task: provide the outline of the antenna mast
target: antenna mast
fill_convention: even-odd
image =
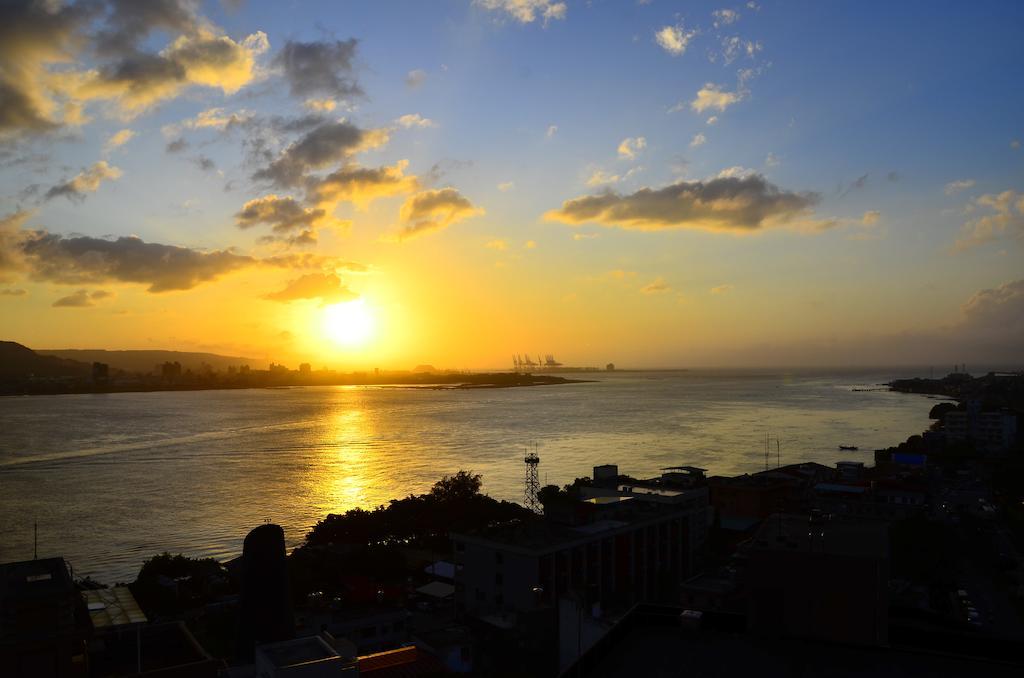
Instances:
[[[524,506],[535,513],[542,513],[542,508],[538,499],[539,485],[538,471],[539,459],[539,455],[535,452],[528,452],[525,456],[524,461],[526,465],[526,472],[524,490]]]

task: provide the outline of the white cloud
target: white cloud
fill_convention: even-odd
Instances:
[[[645,148],[647,144],[645,137],[640,136],[633,138],[631,137],[623,139],[618,146],[617,151],[620,158],[626,158],[631,159],[635,158],[637,154]]]
[[[781,162],[778,156],[773,153],[768,153],[765,160],[765,165],[769,167],[773,167],[778,166]]]
[[[408,87],[415,89],[421,86],[425,81],[427,77],[427,73],[423,70],[419,69],[415,69],[408,72],[405,78],[405,82]]]
[[[506,182],[502,182],[497,185],[498,190],[502,192],[507,192],[515,188],[515,185],[513,181],[508,181]]]
[[[719,119],[718,116],[712,115],[707,119],[706,124],[709,125],[713,125],[717,123]]]
[[[692,139],[690,143],[690,147],[693,148],[701,146],[705,144],[707,140],[705,135],[702,133],[697,133]]]
[[[105,150],[109,152],[127,143],[137,135],[133,130],[125,128],[110,136],[105,145]]]
[[[961,191],[974,187],[976,183],[974,179],[963,179],[961,180],[957,180],[947,183],[944,188],[944,193],[947,195],[953,195]]]
[[[879,221],[881,216],[881,212],[877,210],[869,210],[864,213],[861,220],[863,225],[868,226],[872,226],[876,225]]]
[[[543,20],[545,25],[551,20],[560,20],[565,18],[568,6],[563,2],[553,2],[549,0],[474,0],[474,4],[489,10],[503,12],[507,14],[520,23],[531,23],[539,18]]]
[[[684,54],[690,42],[697,34],[697,30],[686,31],[682,23],[675,26],[665,26],[655,32],[655,42],[673,56],[678,56]]]
[[[706,83],[697,93],[696,98],[690,102],[691,109],[699,113],[711,109],[723,112],[730,106],[743,100],[743,94],[740,92],[730,92],[723,89],[722,86],[712,83]]]
[[[425,128],[434,127],[437,125],[431,119],[422,117],[419,113],[414,113],[412,114],[405,114],[396,119],[395,123],[402,127],[407,129],[415,127],[420,128]]]
[[[557,125],[551,124],[547,129],[545,134],[546,138],[552,138],[557,133],[558,129]]]
[[[711,288],[710,291],[713,294],[719,295],[728,293],[735,289],[735,286],[731,284],[724,284]]]
[[[725,8],[712,11],[713,23],[715,28],[732,24],[739,20],[740,15],[737,11],[730,9]]]
[[[1010,234],[1019,240],[1024,238],[1024,194],[1013,190],[1008,190],[998,194],[986,194],[974,199],[967,206],[964,212],[971,213],[981,210],[986,210],[990,213],[968,220],[962,227],[962,235],[953,246],[953,251],[962,251],[997,239],[1005,234]]]

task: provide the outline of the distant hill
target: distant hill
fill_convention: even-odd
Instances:
[[[0,341],[0,378],[6,379],[21,378],[33,375],[40,377],[84,376],[91,374],[91,363],[82,362],[63,357],[42,355],[16,342]]]
[[[108,364],[111,368],[133,373],[158,373],[157,366],[167,362],[179,362],[185,370],[199,371],[204,363],[211,366],[214,370],[222,371],[231,366],[248,365],[254,369],[266,369],[266,361],[242,357],[224,356],[210,353],[170,351],[166,350],[119,350],[65,349],[59,350],[41,349],[34,352],[42,356],[48,356],[87,363],[100,362]]]

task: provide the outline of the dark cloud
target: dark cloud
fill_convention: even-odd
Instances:
[[[235,216],[237,227],[245,229],[261,224],[270,225],[275,233],[284,233],[302,229],[309,229],[323,220],[326,215],[325,210],[305,208],[292,197],[270,195],[248,201]]]
[[[897,171],[893,170],[888,172],[886,176],[887,181],[891,183],[895,183],[899,181],[901,177]]]
[[[840,197],[843,197],[853,190],[861,190],[865,188],[869,178],[869,174],[864,174],[853,181],[851,184],[841,191]]]
[[[720,177],[704,181],[680,181],[659,189],[644,188],[626,196],[612,191],[572,199],[564,202],[560,209],[549,211],[544,218],[570,224],[594,223],[638,230],[659,230],[685,228],[742,232],[752,232],[769,226],[792,222],[806,216],[819,199],[817,194],[807,192],[799,193],[782,190],[757,173],[743,176]]]
[[[401,208],[400,217],[404,225],[398,235],[398,240],[403,240],[448,227],[453,224],[470,217],[483,214],[484,210],[475,206],[454,188],[448,187],[442,189],[422,191],[408,198]]]
[[[60,298],[53,302],[52,307],[90,307],[95,306],[95,301],[112,296],[112,294],[104,290],[98,290],[91,292],[85,289],[81,289],[70,295]]]
[[[335,273],[310,273],[291,281],[281,290],[265,295],[264,299],[283,302],[308,299],[319,299],[323,305],[353,300],[359,296],[347,287]]]
[[[355,38],[344,41],[303,42],[288,41],[274,59],[274,64],[282,68],[292,96],[305,97],[316,94],[342,98],[363,94],[353,74],[353,62],[358,42]]]
[[[378,198],[409,193],[419,188],[419,180],[414,176],[404,175],[407,161],[399,161],[395,165],[370,168],[349,164],[322,178],[311,178],[306,181],[307,201],[333,206],[343,201],[351,202],[360,206],[364,206]]]
[[[18,288],[5,288],[0,290],[0,296],[26,296],[28,292],[24,289]]]
[[[169,142],[166,146],[166,152],[171,153],[176,153],[181,152],[189,148],[190,145],[188,141],[181,137],[180,137]]]
[[[67,5],[30,0],[3,0],[0,4],[0,137],[20,132],[40,133],[60,127],[60,120],[49,92],[43,83],[46,64],[69,60],[82,42],[80,31],[95,14],[96,3],[84,2]]]
[[[302,269],[309,270],[314,269],[338,271],[342,270],[352,273],[365,273],[369,272],[369,267],[364,264],[328,256],[310,253],[291,253],[268,257],[262,260],[264,264],[280,268],[301,270]]]
[[[386,142],[388,137],[385,130],[365,130],[345,121],[320,124],[297,141],[289,146],[270,164],[253,175],[254,180],[268,181],[275,185],[283,187],[293,187],[299,185],[309,172],[322,168],[330,164],[341,161],[362,150],[380,145]]]
[[[122,282],[144,284],[151,293],[190,289],[204,282],[211,281],[222,275],[258,263],[254,258],[222,250],[208,252],[177,246],[146,242],[134,235],[110,240],[84,236],[66,237],[44,231],[23,231],[23,238],[18,244],[17,254],[30,277],[35,280],[67,284]]]
[[[109,9],[104,28],[98,31],[94,39],[96,53],[103,55],[118,55],[136,51],[136,46],[154,30],[162,30],[174,33],[191,34],[196,32],[199,26],[198,21],[197,2],[190,0],[109,0]]]
[[[216,165],[214,161],[205,155],[199,155],[192,159],[196,166],[205,171],[212,171],[216,169]]]
[[[86,193],[96,192],[103,180],[115,180],[123,174],[120,169],[110,165],[105,161],[98,161],[71,179],[51,187],[45,194],[44,199],[48,200],[58,197],[65,197],[71,200],[83,200]]]

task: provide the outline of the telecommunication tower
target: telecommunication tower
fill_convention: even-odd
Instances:
[[[538,497],[538,493],[540,488],[538,474],[539,456],[534,452],[528,452],[524,459],[526,466],[526,471],[524,493],[524,505],[530,510],[536,513],[541,513],[542,509]]]

